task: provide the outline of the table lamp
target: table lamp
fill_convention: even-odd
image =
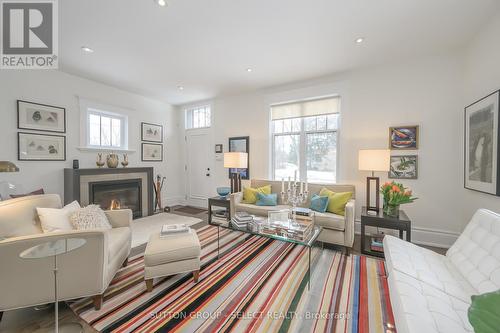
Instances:
[[[381,149],[383,150],[359,150],[358,159],[358,169],[361,171],[371,171],[371,176],[367,177],[366,196],[366,206],[368,211],[379,211],[379,200],[380,196],[379,192],[380,184],[380,178],[375,176],[374,172],[385,172],[389,171],[390,167],[390,150]],[[375,194],[376,201],[374,206],[371,205],[371,182],[375,182],[376,193]]]
[[[0,173],[5,172],[18,172],[19,168],[13,163],[9,161],[0,161]],[[10,187],[8,182],[2,181],[0,183],[0,200],[2,200],[7,199],[8,195],[8,190],[7,192],[6,190],[4,194],[3,191],[4,186],[9,187]]]
[[[224,167],[230,169],[230,174],[231,184],[231,193],[241,192],[241,177],[240,173],[238,169],[243,169],[248,168],[248,153],[236,152],[229,152],[224,154]],[[231,172],[233,168],[236,172]]]

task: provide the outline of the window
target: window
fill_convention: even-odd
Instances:
[[[271,107],[272,130],[273,178],[277,180],[294,176],[294,172],[297,171],[298,177],[303,181],[323,183],[336,183],[337,147],[337,134],[339,123],[339,98],[328,98],[317,100],[307,101],[277,105]]]
[[[211,126],[211,111],[210,106],[206,105],[207,106],[200,106],[186,109],[185,114],[186,112],[186,129],[206,128]]]
[[[85,100],[80,100],[82,117],[85,122],[84,144],[85,148],[98,148],[124,150],[128,149],[128,117],[115,111],[119,111],[116,107],[101,105]]]

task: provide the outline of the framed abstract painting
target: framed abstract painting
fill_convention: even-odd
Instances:
[[[248,160],[250,164],[249,147],[249,136],[244,136],[242,137],[233,137],[229,138],[229,152],[241,152],[248,153]],[[229,177],[231,177],[231,174],[236,172],[237,171],[241,174],[241,179],[245,179],[248,180],[250,176],[249,177],[250,173],[249,167],[244,169],[229,169]]]
[[[418,149],[419,133],[419,126],[399,126],[397,127],[390,127],[389,132],[389,149],[394,150],[414,150]]]
[[[498,166],[498,158],[500,154],[500,140],[499,133],[500,119],[499,115],[500,91],[496,91],[465,108],[465,117],[464,122],[465,126],[464,143],[464,186],[465,188],[490,194],[500,196],[500,170]]]
[[[390,170],[388,176],[392,179],[418,179],[418,155],[402,155],[400,156],[390,156]]]

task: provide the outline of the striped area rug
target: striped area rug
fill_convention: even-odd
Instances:
[[[317,248],[312,249],[312,267],[311,290],[307,288],[308,250],[301,246],[237,232],[221,229],[221,258],[217,261],[217,228],[208,226],[197,230],[202,247],[202,268],[199,282],[195,285],[190,274],[181,274],[155,280],[153,292],[147,293],[143,277],[143,255],[132,257],[128,266],[119,271],[105,294],[104,303],[100,311],[94,311],[90,297],[69,304],[73,311],[93,328],[101,332],[344,332],[395,332],[394,323],[383,262],[362,256],[346,256],[339,252]]]

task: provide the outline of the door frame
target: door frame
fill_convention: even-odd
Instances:
[[[187,205],[204,208],[208,208],[208,198],[211,196],[208,192],[206,197],[200,196],[191,196],[190,191],[190,177],[188,176],[189,166],[189,150],[187,137],[191,136],[200,135],[206,135],[208,141],[209,147],[212,147],[213,137],[211,128],[201,128],[199,129],[186,129],[184,135],[184,150],[185,154],[184,165],[185,193],[185,200]],[[210,170],[210,176],[206,178],[208,178],[208,187],[211,188],[213,187],[214,164],[214,160],[210,149],[208,153],[209,157],[208,162]]]

